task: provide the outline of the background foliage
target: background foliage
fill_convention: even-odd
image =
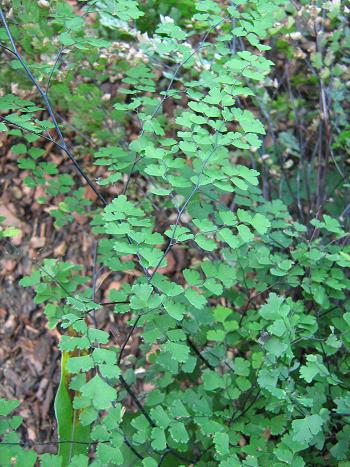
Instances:
[[[139,465],[260,466],[349,465],[350,365],[348,350],[350,344],[348,175],[349,167],[349,12],[344,3],[327,1],[241,0],[232,1],[99,0],[85,2],[12,0],[2,6],[0,130],[7,133],[28,187],[43,186],[42,205],[50,203],[56,229],[63,229],[78,214],[87,214],[96,243],[92,277],[82,277],[79,266],[50,257],[20,281],[22,286],[35,288],[35,304],[42,305],[50,327],[60,329],[61,377],[54,408],[57,423],[58,453],[39,455],[22,444],[17,429],[23,420],[13,413],[19,402],[0,400],[0,465],[85,466]],[[99,301],[96,284],[102,269],[117,274],[136,272],[119,290],[111,290],[108,305]],[[62,174],[41,146],[42,139],[51,142],[71,160],[71,171]],[[170,250],[184,250],[188,265],[175,278],[165,273]],[[105,306],[114,307],[115,332],[98,329],[96,317]],[[136,332],[143,338],[137,355],[127,354],[127,343]],[[129,332],[123,342],[118,341],[118,319],[128,316]],[[92,163],[102,169],[95,181],[89,174]],[[0,238],[15,235],[17,231],[1,227]],[[84,196],[87,182],[94,195],[90,200]],[[152,390],[139,391],[140,382]]]

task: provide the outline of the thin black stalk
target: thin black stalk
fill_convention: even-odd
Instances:
[[[150,425],[154,428],[156,425],[150,417],[138,399],[136,395],[121,374],[119,377],[120,382],[127,392],[137,407],[144,416]]]
[[[144,459],[142,455],[138,453],[138,451],[134,448],[126,437],[124,437],[124,442],[135,455],[136,456],[141,460],[143,460]]]
[[[206,366],[208,368],[213,371],[215,371],[215,367],[208,362],[208,360],[204,357],[196,346],[188,336],[187,341],[187,342],[189,346],[193,351]]]
[[[136,319],[126,338],[121,346],[120,351],[120,353],[118,359],[118,365],[120,365],[123,355],[125,349],[127,344],[129,341],[139,321],[141,317],[141,314],[139,314]]]
[[[105,206],[108,204],[106,200],[88,176],[83,170],[67,145],[62,134],[52,107],[47,95],[34,76],[18,50],[4,14],[0,6],[0,18],[3,24],[13,50],[9,49],[16,57],[25,71],[28,77],[39,93],[51,118],[60,142],[61,147],[73,164],[78,173],[81,175],[100,200]]]

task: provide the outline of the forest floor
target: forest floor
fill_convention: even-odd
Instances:
[[[40,186],[34,189],[23,186],[23,180],[28,174],[17,166],[18,155],[11,152],[10,147],[17,142],[16,137],[8,137],[0,136],[0,215],[6,218],[5,224],[17,227],[21,230],[21,234],[9,240],[0,239],[0,397],[20,400],[19,413],[24,419],[22,431],[23,440],[44,443],[56,439],[54,409],[54,399],[60,376],[60,354],[58,347],[60,335],[58,330],[49,330],[42,306],[34,303],[34,293],[32,289],[21,287],[18,282],[22,277],[31,273],[33,268],[41,267],[45,258],[53,257],[82,266],[81,275],[91,277],[93,272],[94,240],[89,230],[89,220],[87,216],[74,215],[75,220],[59,230],[55,230],[54,219],[49,214],[50,206],[40,204],[37,199],[44,194]],[[123,342],[128,332],[128,315],[115,315],[111,306],[97,313],[98,328],[109,330],[114,337],[117,346]],[[110,289],[119,289],[122,283],[134,279],[128,274],[136,274],[137,270],[123,275],[102,271],[97,282],[98,291],[97,300],[108,300]],[[176,279],[177,273],[187,266],[188,259],[184,256],[182,251],[175,248],[168,256],[168,266],[161,271]],[[61,173],[73,173],[73,168],[63,155],[54,153],[51,146],[46,145],[47,157],[56,163]],[[135,333],[128,343],[126,350],[129,354],[137,355],[139,351],[139,336]],[[150,390],[139,381],[136,387],[137,392]],[[86,186],[86,197],[94,201],[92,191]],[[42,450],[56,452],[54,443],[50,449],[46,444]],[[90,176],[97,177],[99,169],[90,169]],[[89,161],[84,161],[87,167],[93,167]],[[52,202],[52,206],[60,201],[55,198]]]
[[[77,215],[74,222],[66,225],[60,232],[54,228],[54,220],[49,214],[47,209],[36,200],[42,195],[42,188],[31,189],[23,186],[23,178],[28,174],[18,168],[16,160],[18,156],[9,150],[14,141],[0,139],[0,216],[6,217],[5,225],[11,225],[20,228],[21,234],[9,241],[2,239],[0,246],[0,396],[21,401],[19,414],[24,417],[23,436],[26,441],[46,442],[55,438],[55,431],[53,411],[54,395],[59,382],[59,364],[60,354],[58,348],[59,332],[50,330],[43,312],[43,305],[36,305],[33,300],[34,294],[33,289],[21,287],[18,283],[23,276],[30,274],[33,268],[41,266],[45,258],[52,257],[82,265],[82,275],[92,276],[93,238],[89,233],[87,226],[88,221],[86,217]],[[110,288],[118,288],[118,281],[102,274],[100,278],[101,296],[107,295]],[[54,159],[62,171],[72,171],[72,168],[62,155],[49,153],[49,157]],[[99,314],[99,325],[104,328],[114,321],[115,314],[111,311]],[[129,344],[135,353],[136,339]],[[86,196],[91,195],[86,188]]]

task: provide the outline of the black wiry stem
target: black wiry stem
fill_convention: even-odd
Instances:
[[[66,143],[57,121],[56,117],[46,92],[44,90],[40,85],[34,76],[18,50],[8,25],[4,14],[0,6],[0,18],[4,26],[6,32],[11,44],[12,50],[6,47],[6,50],[10,51],[18,60],[25,71],[28,77],[39,93],[51,118],[60,142],[61,147],[73,164],[78,173],[81,175],[100,200],[105,206],[108,204],[106,200],[79,164]]]

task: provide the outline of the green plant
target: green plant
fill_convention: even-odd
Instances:
[[[256,114],[261,111],[275,127],[272,108],[289,116],[291,103],[284,94],[273,100],[267,93],[273,63],[269,58],[276,38],[277,49],[290,56],[292,51],[282,38],[292,30],[288,4],[281,0],[234,1],[231,6],[208,0],[198,1],[194,16],[162,17],[159,25],[139,26],[155,33],[143,37],[137,28],[148,12],[134,1],[86,1],[85,13],[78,16],[65,1],[55,1],[50,9],[27,2],[14,2],[14,10],[35,14],[39,22],[31,27],[50,40],[43,48],[32,41],[32,33],[8,23],[3,12],[1,38],[14,60],[5,75],[25,87],[23,75],[17,78],[18,67],[24,70],[42,99],[8,94],[0,98],[2,131],[27,142],[14,144],[12,151],[30,156],[19,160],[19,167],[33,173],[24,182],[29,186],[44,185],[47,196],[66,196],[52,212],[57,229],[74,219],[69,213],[86,213],[97,244],[90,287],[77,265],[50,259],[20,281],[23,287],[35,287],[35,303],[44,304],[49,326],[61,328],[62,373],[55,405],[60,447],[57,455],[42,454],[39,461],[44,466],[92,466],[133,465],[263,466],[344,465],[349,457],[349,382],[350,304],[348,300],[350,255],[348,236],[339,214],[343,209],[321,211],[320,184],[316,191],[314,212],[298,189],[298,171],[289,177],[278,156],[284,144],[293,155],[299,153],[292,132],[277,128],[278,138],[268,150],[276,151],[268,195],[256,166],[258,161],[264,174],[265,127]],[[11,413],[18,403],[2,400],[0,458],[5,466],[15,457],[17,465],[34,465],[38,457],[33,450],[25,452],[15,431],[22,421]],[[75,190],[79,177],[59,172],[35,144],[42,137],[63,151],[96,196],[93,207],[84,197],[85,189]],[[118,290],[111,290],[108,304],[98,301],[96,282],[100,265],[114,273],[138,272]],[[55,59],[52,68],[35,60],[36,44],[41,53],[53,54],[54,38],[73,51],[61,73]],[[67,144],[54,108],[71,109],[73,123],[77,128],[77,147]],[[169,255],[173,249],[183,249],[191,261],[175,278],[165,272]],[[113,334],[97,327],[96,316],[102,308],[112,306],[117,325]],[[104,98],[100,88],[108,72],[118,73],[118,92]],[[82,167],[90,156],[107,171],[94,183]],[[128,342],[136,332],[141,338],[138,358],[127,353]],[[131,51],[128,60],[113,50],[113,41]],[[139,135],[126,141],[131,124],[139,128]],[[127,314],[129,329],[124,338],[119,327]],[[29,66],[16,45],[18,41],[34,64]],[[136,392],[135,382],[146,384],[151,390]],[[334,144],[343,149],[343,128]],[[291,184],[275,195],[277,184]],[[88,131],[91,144],[81,145]],[[113,200],[108,188],[118,191]],[[340,176],[341,190],[348,188]]]
[[[0,225],[0,239],[3,238],[9,238],[17,236],[20,232],[20,229],[10,226],[7,227]],[[5,217],[4,216],[0,216],[0,224],[1,224],[5,221]]]

